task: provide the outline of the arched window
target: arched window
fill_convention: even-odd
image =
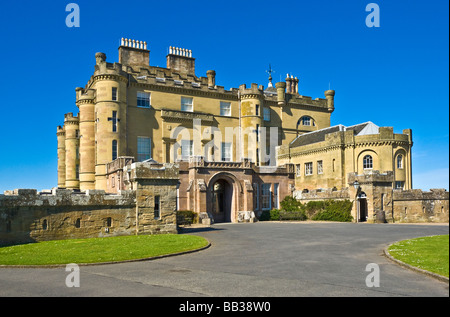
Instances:
[[[399,154],[397,157],[397,167],[398,169],[402,169],[403,167],[403,155]]]
[[[308,116],[304,116],[300,118],[297,123],[297,129],[298,129],[300,125],[307,126],[315,126],[315,124],[314,119]]]
[[[365,157],[364,155],[363,162],[363,169],[372,169],[373,167],[373,161],[372,156],[368,155],[366,155]]]

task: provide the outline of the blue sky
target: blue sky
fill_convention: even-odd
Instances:
[[[329,86],[336,91],[335,110],[330,123],[349,125],[370,121],[380,126],[393,126],[396,134],[409,127],[413,132],[413,187],[427,190],[431,188],[449,188],[449,31],[448,0],[373,1],[380,7],[380,28],[368,28],[365,23],[368,0],[264,1],[203,1],[135,1],[69,1],[10,1],[2,3],[0,14],[1,97],[0,102],[0,193],[7,189],[24,188],[49,189],[57,185],[56,126],[63,123],[64,113],[78,111],[75,102],[75,87],[84,86],[93,72],[96,52],[105,52],[109,62],[119,61],[117,51],[121,37],[148,41],[151,65],[165,67],[165,58],[169,45],[191,49],[196,60],[196,76],[205,76],[208,69],[216,70],[216,84],[229,88],[253,82],[267,86],[267,65],[272,64],[274,83],[290,73],[300,78],[299,89],[302,95],[322,98]],[[66,4],[76,2],[80,8],[80,28],[66,27]]]

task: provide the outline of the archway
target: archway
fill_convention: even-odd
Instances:
[[[226,180],[222,178],[214,182],[211,187],[211,213],[216,223],[221,222],[232,222],[232,216],[233,192],[233,185]]]
[[[367,197],[365,193],[363,192],[362,191],[358,197],[358,211],[359,217],[358,222],[366,222],[367,220],[368,214],[367,201]]]

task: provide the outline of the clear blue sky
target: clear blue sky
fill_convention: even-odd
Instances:
[[[75,87],[84,86],[93,72],[96,52],[105,52],[109,62],[119,61],[117,50],[121,36],[147,41],[150,49],[150,65],[165,67],[165,58],[169,45],[191,49],[196,60],[196,76],[205,76],[208,69],[216,69],[216,83],[228,89],[253,82],[267,86],[268,63],[276,71],[273,76],[276,83],[289,72],[300,79],[299,90],[302,95],[324,98],[323,92],[330,86],[336,91],[335,111],[332,115],[332,124],[350,125],[370,121],[380,126],[393,126],[396,134],[407,128],[413,129],[413,188],[449,188],[449,4],[445,0],[374,1],[368,0],[264,1],[227,0],[163,1],[86,1],[2,1],[0,12],[1,102],[0,111],[0,193],[7,189],[24,188],[49,189],[57,185],[56,126],[63,123],[64,113],[78,111],[75,102]],[[380,6],[380,28],[367,28],[365,6],[372,1]],[[76,2],[80,8],[80,28],[67,28],[66,23],[66,4]]]

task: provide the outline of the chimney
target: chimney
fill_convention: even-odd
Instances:
[[[182,48],[175,47],[169,46],[169,53],[166,58],[167,58],[167,68],[172,70],[178,72],[195,76],[195,58],[192,57],[192,51]]]
[[[215,87],[215,78],[216,72],[213,70],[208,70],[207,73],[208,83],[208,87]]]
[[[147,42],[139,41],[133,39],[121,38],[121,44],[119,48],[119,63],[124,65],[135,66],[149,66],[149,55],[150,51],[147,48]]]

